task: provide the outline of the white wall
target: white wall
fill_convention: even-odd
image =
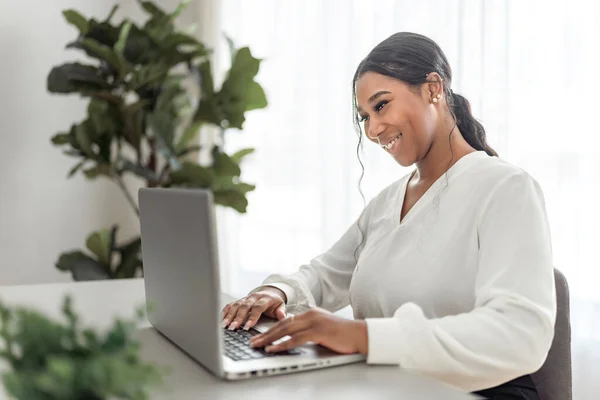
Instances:
[[[62,154],[61,150],[50,145],[50,137],[57,132],[68,129],[72,123],[79,121],[84,117],[87,102],[76,95],[65,96],[51,95],[46,91],[46,77],[52,67],[80,57],[77,51],[64,49],[64,45],[76,37],[76,29],[65,22],[60,11],[72,7],[87,16],[104,19],[115,2],[106,0],[99,1],[81,0],[37,0],[24,2],[0,0],[0,285],[68,281],[71,275],[58,271],[53,265],[59,254],[66,250],[84,247],[85,238],[91,231],[117,223],[121,225],[123,234],[127,237],[138,230],[139,223],[116,186],[107,180],[88,182],[81,176],[66,179],[66,175],[75,160]],[[119,0],[121,6],[116,16],[117,21],[125,15],[138,19],[144,15],[135,0]],[[196,22],[207,6],[197,1],[190,5],[180,18],[181,26]],[[175,0],[158,0],[164,9],[173,9],[179,2]],[[203,27],[201,34],[208,29]]]

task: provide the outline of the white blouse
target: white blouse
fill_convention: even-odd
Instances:
[[[395,364],[404,369],[428,375],[466,391],[474,391],[495,386],[539,369],[545,360],[553,338],[556,307],[551,241],[543,194],[538,184],[529,174],[505,161],[478,151],[464,156],[436,181],[400,222],[400,213],[410,174],[387,187],[369,203],[357,221],[349,229],[333,247],[290,275],[271,274],[263,283],[285,291],[290,312],[316,306],[335,311],[351,304],[356,319],[365,319],[368,331],[368,364]]]

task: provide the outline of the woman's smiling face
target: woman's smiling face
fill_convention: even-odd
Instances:
[[[372,72],[365,72],[356,82],[356,99],[358,107],[359,119],[362,123],[364,131],[368,138],[374,142],[384,146],[386,151],[394,157],[399,164],[406,167],[415,163],[425,156],[433,141],[438,121],[438,114],[434,105],[431,101],[431,94],[426,84],[420,87],[412,87],[404,82],[387,76]]]

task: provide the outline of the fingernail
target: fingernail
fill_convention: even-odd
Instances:
[[[234,330],[238,327],[238,323],[237,322],[233,322],[229,327],[229,330]]]
[[[270,352],[272,351],[274,346],[267,346],[265,349],[266,352]]]
[[[248,330],[249,329],[251,325],[250,322],[247,322],[243,328],[244,330]]]

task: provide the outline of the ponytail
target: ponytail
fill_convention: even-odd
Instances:
[[[466,98],[449,90],[452,99],[449,105],[450,109],[454,116],[458,127],[462,135],[469,145],[476,149],[485,151],[488,155],[497,157],[498,155],[495,150],[490,147],[487,143],[485,130],[481,123],[474,118],[471,112],[471,108],[470,104]]]

